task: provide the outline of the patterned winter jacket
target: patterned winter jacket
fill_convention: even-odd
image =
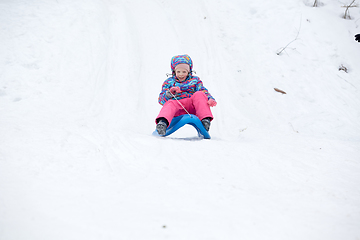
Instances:
[[[203,84],[199,77],[195,76],[189,77],[183,82],[179,82],[175,77],[176,76],[173,76],[164,81],[164,82],[162,86],[162,90],[159,96],[158,100],[159,104],[163,105],[169,100],[172,98],[168,98],[166,94],[168,90],[172,87],[179,87],[182,92],[176,95],[177,100],[191,97],[194,93],[198,91],[202,91],[205,93],[209,100],[214,99],[215,100],[208,91],[203,85]]]

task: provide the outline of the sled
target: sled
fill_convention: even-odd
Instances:
[[[186,114],[173,118],[170,125],[169,126],[166,130],[166,134],[165,135],[161,135],[161,137],[169,136],[170,135],[182,127],[186,124],[192,125],[197,131],[200,138],[209,139],[211,138],[209,133],[206,130],[198,117],[192,114]],[[160,136],[156,130],[153,133],[154,136]]]

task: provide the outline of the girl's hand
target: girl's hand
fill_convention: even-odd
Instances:
[[[171,87],[170,89],[166,91],[166,97],[169,99],[171,99],[177,96],[178,93],[181,93],[181,91],[179,87]]]
[[[208,104],[210,107],[214,107],[218,104],[217,103],[214,99],[210,99],[208,102]]]
[[[171,93],[175,95],[177,93],[181,93],[181,91],[179,87],[171,87],[170,90]]]

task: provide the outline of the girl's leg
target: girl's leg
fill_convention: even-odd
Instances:
[[[194,108],[196,112],[196,116],[201,120],[205,118],[210,118],[212,121],[213,117],[210,108],[207,102],[208,102],[207,96],[206,96],[204,92],[200,91],[198,91],[193,94],[190,99],[192,100],[192,103]]]
[[[157,124],[160,118],[165,118],[168,122],[170,124],[173,118],[181,115],[186,114],[186,113],[181,106],[176,100],[170,100],[165,103],[160,111],[160,112],[156,119],[156,122]],[[188,109],[190,104],[187,103],[190,102],[190,99],[182,99],[180,100],[179,100],[184,107],[189,111]]]

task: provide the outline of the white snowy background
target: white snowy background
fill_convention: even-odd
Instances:
[[[360,33],[360,7],[349,8],[351,19],[344,19],[345,6],[352,0],[322,0],[319,7],[314,8],[312,0],[280,0],[274,1],[244,0],[0,0],[0,240],[74,240],[143,239],[230,240],[234,239],[319,240],[360,240],[360,43],[354,41],[354,35]],[[194,129],[189,126],[166,138],[158,138],[151,135],[155,128],[154,120],[161,108],[156,100],[169,70],[171,56],[188,53],[194,61],[194,69],[219,104],[212,110],[215,118],[210,129],[212,140],[199,140]],[[287,94],[276,92],[274,88],[283,89]],[[346,67],[347,72],[338,70],[340,66]],[[276,54],[290,43],[281,54]]]

